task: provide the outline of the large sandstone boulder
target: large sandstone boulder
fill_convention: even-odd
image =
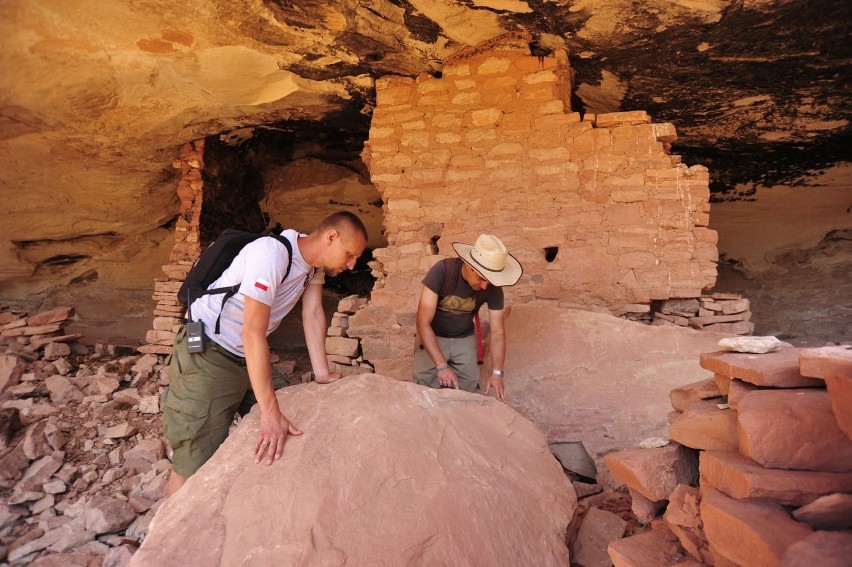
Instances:
[[[484,396],[449,390],[434,390],[372,374],[349,377],[330,385],[305,384],[278,391],[282,407],[305,435],[289,439],[282,459],[270,466],[253,464],[252,451],[260,424],[257,408],[242,420],[212,459],[161,507],[141,548],[134,556],[131,565],[416,565],[569,565],[564,535],[576,505],[576,496],[563,471],[547,449],[543,434],[509,407]]]
[[[606,453],[633,447],[650,437],[667,438],[669,393],[673,388],[713,377],[711,373],[699,367],[700,353],[718,350],[718,342],[724,335],[672,326],[649,326],[604,314],[534,305],[514,305],[507,323],[506,394],[509,403],[546,433],[550,441],[581,441],[601,472],[607,470],[602,461]],[[599,481],[608,481],[599,474]]]

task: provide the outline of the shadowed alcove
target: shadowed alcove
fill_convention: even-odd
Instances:
[[[370,238],[364,253],[353,270],[334,277],[327,277],[323,292],[324,307],[329,321],[341,298],[351,295],[368,296],[375,281],[367,264],[374,248],[388,245],[382,231],[382,200],[372,183],[360,156],[366,134],[365,130],[344,130],[338,126],[304,122],[281,122],[238,129],[206,138],[203,142],[203,157],[200,161],[201,190],[197,229],[199,248],[207,247],[226,227],[255,232],[276,228],[291,228],[305,234],[311,232],[327,214],[343,210],[357,214],[366,225]],[[293,312],[270,337],[270,344],[275,351],[298,351],[305,348],[300,308],[298,304]],[[192,216],[184,211],[182,215],[186,220]]]

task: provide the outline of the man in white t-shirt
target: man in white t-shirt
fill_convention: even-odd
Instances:
[[[164,396],[163,422],[165,434],[173,450],[172,469],[168,486],[169,495],[175,493],[212,455],[225,439],[235,415],[247,399],[256,398],[261,412],[261,428],[254,450],[255,464],[264,461],[268,465],[281,457],[287,436],[303,434],[283,415],[274,391],[268,337],[301,298],[304,332],[316,382],[328,383],[342,378],[338,372],[329,372],[325,348],[327,325],[322,303],[322,285],[325,273],[334,276],[353,267],[366,246],[367,231],[360,219],[349,212],[337,212],[323,219],[315,230],[306,236],[289,229],[281,234],[292,243],[292,259],[289,263],[287,247],[273,237],[257,239],[244,247],[226,270],[208,289],[240,284],[239,291],[223,304],[221,294],[203,295],[191,304],[192,318],[204,324],[206,346],[202,352],[188,353],[185,328],[178,333],[169,363],[170,385]]]

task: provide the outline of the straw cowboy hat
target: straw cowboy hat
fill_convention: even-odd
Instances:
[[[459,257],[471,266],[494,286],[510,286],[517,283],[523,272],[521,264],[507,250],[501,241],[494,235],[481,234],[473,246],[464,243],[454,242],[453,247]]]

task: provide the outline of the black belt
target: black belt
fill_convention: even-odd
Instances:
[[[207,342],[207,347],[220,353],[229,359],[241,366],[246,366],[246,361],[244,357],[241,357],[231,352],[208,337],[205,338]]]

